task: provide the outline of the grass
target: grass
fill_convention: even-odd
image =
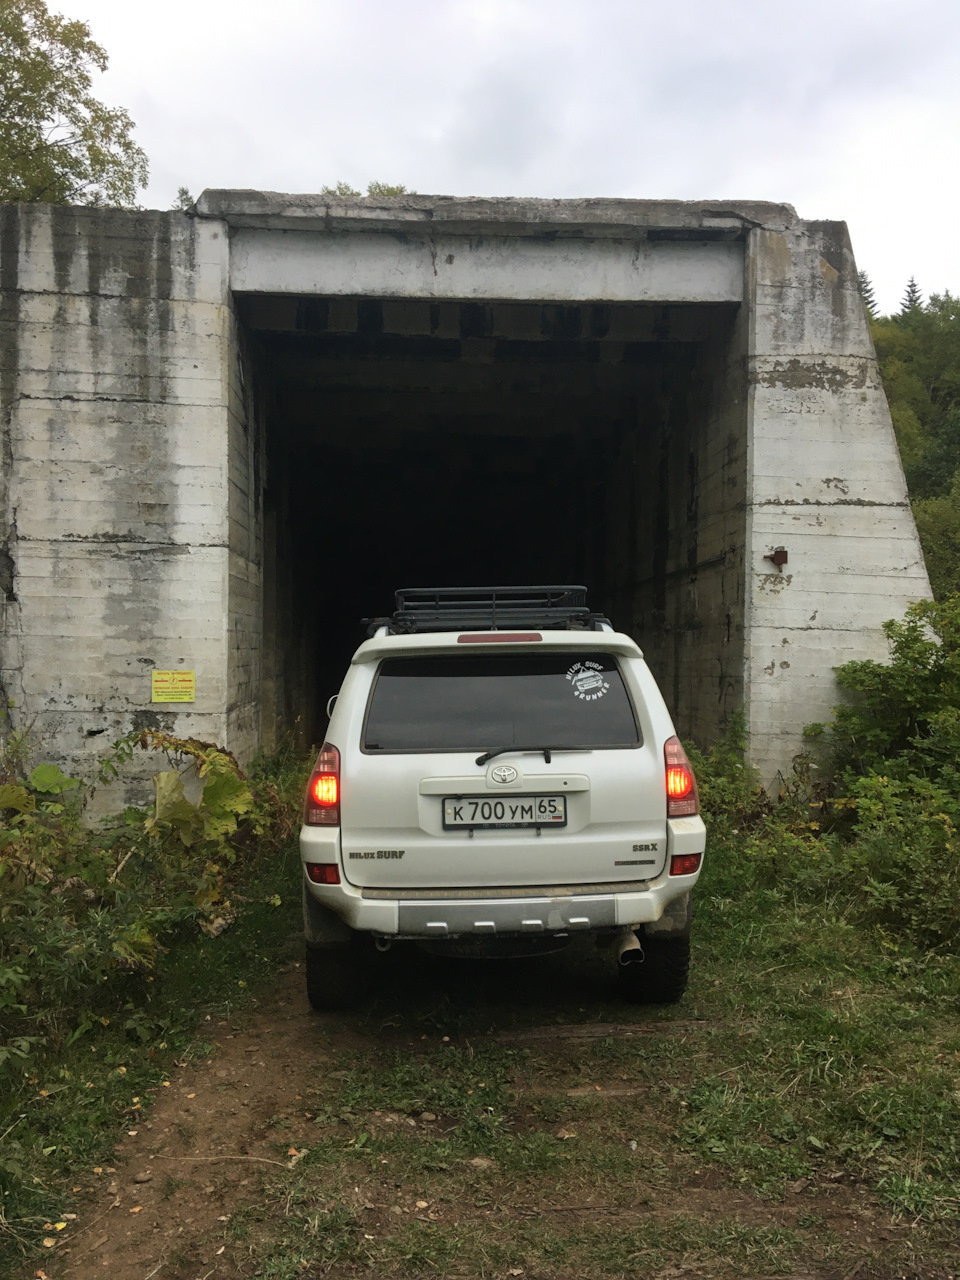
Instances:
[[[712,895],[708,878],[698,918],[695,974],[689,994],[677,1010],[631,1010],[613,1003],[598,961],[587,952],[500,970],[497,976],[402,960],[356,1023],[371,1035],[367,1052],[352,1051],[316,1081],[317,1137],[295,1173],[264,1178],[264,1203],[244,1224],[266,1276],[295,1277],[305,1268],[346,1267],[367,1275],[500,1275],[521,1267],[525,1274],[615,1276],[688,1265],[725,1277],[808,1273],[845,1275],[861,1261],[951,1275],[960,1205],[960,1054],[956,1018],[960,989],[955,958],[916,951],[854,923],[826,901],[812,908],[769,890],[751,890],[737,899]],[[562,1041],[511,1038],[510,1032],[554,1021],[611,1022],[611,1036]],[[615,1027],[653,1021],[655,1031],[626,1037]]]
[[[175,1064],[203,1057],[210,1049],[203,1030],[209,1023],[257,1006],[258,995],[296,944],[300,913],[295,853],[292,849],[279,864],[274,857],[252,868],[238,895],[246,900],[233,927],[213,940],[192,926],[170,941],[150,975],[124,975],[122,986],[97,992],[99,1018],[91,1020],[56,1057],[46,1058],[32,1076],[25,1077],[19,1095],[3,1099],[8,1133],[0,1134],[0,1173],[6,1167],[18,1172],[0,1201],[0,1270],[41,1233],[44,1223],[59,1216],[66,1190],[88,1182],[91,1167],[108,1162],[120,1131],[144,1115]],[[284,882],[289,887],[276,906],[274,897]]]
[[[960,1207],[960,979],[955,956],[922,952],[857,923],[831,901],[799,902],[771,888],[732,891],[717,858],[701,888],[691,989],[677,1008],[644,1010],[617,1004],[606,958],[585,947],[528,964],[445,964],[417,953],[384,955],[376,999],[346,1020],[352,1047],[316,1074],[309,1100],[316,1133],[296,1168],[259,1170],[256,1204],[235,1211],[223,1228],[225,1241],[244,1242],[252,1275],[293,1280],[306,1274],[484,1276],[644,1276],[669,1267],[699,1269],[713,1276],[848,1275],[862,1263],[866,1274],[952,1275]],[[24,1094],[20,1136],[38,1172],[32,1205],[18,1207],[26,1229],[56,1212],[64,1186],[81,1184],[90,1165],[107,1158],[119,1130],[162,1084],[172,1060],[205,1054],[204,1025],[255,1004],[296,941],[298,903],[269,904],[278,876],[273,868],[249,888],[244,916],[221,938],[184,937],[142,989],[143,1004],[78,1039]],[[551,1039],[530,1029],[610,1023],[610,1034]],[[277,1155],[287,1150],[281,1115],[277,1115]]]

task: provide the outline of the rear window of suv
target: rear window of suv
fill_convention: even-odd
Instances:
[[[503,655],[427,655],[383,660],[380,666],[368,706],[364,737],[364,751],[411,751],[496,750],[507,747],[593,748],[638,746],[640,735],[633,707],[615,658],[608,653],[566,652]]]

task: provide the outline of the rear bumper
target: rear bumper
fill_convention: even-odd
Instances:
[[[653,880],[614,884],[571,885],[530,888],[491,888],[436,890],[402,890],[364,889],[345,883],[336,886],[318,885],[305,878],[306,887],[315,900],[330,909],[353,930],[393,937],[444,938],[471,935],[549,934],[614,929],[659,920],[668,904],[691,890],[700,875],[669,876],[670,854],[704,852],[706,830],[700,817],[669,820],[667,869]],[[320,828],[303,828],[300,851],[304,862],[340,862],[338,833]]]

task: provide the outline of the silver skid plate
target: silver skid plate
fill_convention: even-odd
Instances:
[[[448,937],[466,933],[492,935],[505,933],[540,934],[610,927],[616,925],[616,902],[612,895],[590,897],[461,901],[401,902],[398,909],[398,934],[415,937]]]

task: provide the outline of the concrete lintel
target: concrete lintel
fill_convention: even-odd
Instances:
[[[608,302],[740,302],[743,295],[743,246],[732,242],[633,242],[607,239],[593,242],[519,239],[501,236],[464,241],[451,236],[425,236],[369,231],[331,234],[239,229],[232,234],[229,283],[235,292],[313,294],[328,296],[359,294],[374,297],[575,302],[601,300]]]
[[[233,228],[408,230],[430,226],[451,234],[567,235],[594,238],[629,235],[640,239],[646,232],[665,231],[701,234],[701,238],[740,238],[755,226],[780,232],[797,224],[797,214],[791,205],[757,201],[674,201],[668,200],[491,198],[426,195],[347,198],[322,194],[293,194],[252,190],[215,190],[205,190],[193,208],[198,217],[222,219]]]

